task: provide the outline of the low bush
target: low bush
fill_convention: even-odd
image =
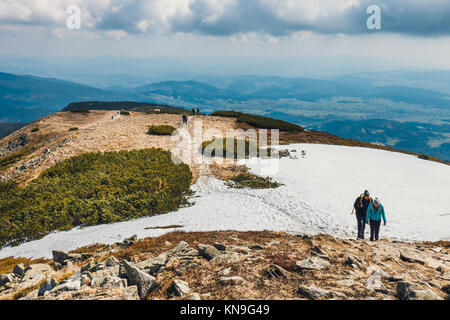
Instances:
[[[76,127],[73,127],[68,130],[70,131],[77,131],[80,129]]]
[[[91,112],[87,109],[72,109],[74,110],[70,110],[70,112],[74,113],[78,113],[87,114]]]
[[[419,156],[418,154],[418,158],[426,160],[428,160],[431,158],[429,156],[424,154],[420,154]]]
[[[148,134],[153,135],[172,135],[177,129],[171,126],[167,125],[161,125],[157,126],[153,125],[149,127]]]
[[[244,189],[242,188],[260,189],[264,189],[277,188],[282,185],[277,182],[273,181],[271,177],[262,177],[249,173],[242,173],[227,181],[227,186],[231,188]]]
[[[277,129],[281,131],[290,132],[303,132],[304,128],[298,125],[294,124],[284,121],[267,117],[255,115],[248,114],[234,111],[216,111],[210,115],[216,116],[227,117],[232,117],[237,118],[237,122],[244,123],[257,128],[270,129]]]
[[[122,110],[121,112],[120,110],[120,115],[128,116],[131,114],[129,113],[131,112],[127,111]]]
[[[19,186],[12,182],[0,182],[0,247],[4,245],[16,245],[29,240],[38,239],[55,230],[68,230],[78,226],[90,226],[126,220],[170,212],[188,204],[192,175],[187,164],[174,165],[170,152],[159,149],[142,149],[144,150],[84,154],[66,160],[45,171],[37,178],[24,187]]]
[[[205,156],[222,156],[226,158],[242,159],[252,157],[250,156],[263,157],[270,156],[272,152],[270,148],[266,149],[256,147],[256,145],[248,140],[234,138],[234,140],[229,143],[227,138],[215,138],[209,141],[204,141],[201,146],[201,153]],[[238,147],[244,145],[245,150],[239,150],[238,154]],[[228,144],[233,145],[233,150],[228,150]],[[250,152],[256,153],[251,155]],[[234,157],[230,157],[231,154]]]
[[[35,128],[37,127],[31,129],[32,134],[33,133],[40,131],[39,130],[39,128]]]

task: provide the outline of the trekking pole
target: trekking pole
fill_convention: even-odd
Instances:
[[[351,213],[352,216],[355,212],[355,210],[354,207]]]

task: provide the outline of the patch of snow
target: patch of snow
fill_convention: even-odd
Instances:
[[[366,189],[381,200],[385,208],[389,226],[381,228],[381,237],[406,240],[431,240],[450,239],[450,166],[419,159],[414,156],[374,149],[310,144],[294,144],[280,148],[307,152],[306,158],[292,159],[284,158],[279,160],[279,171],[271,176],[284,185],[276,189],[261,190],[239,189],[229,189],[223,182],[211,177],[201,177],[192,188],[196,192],[195,205],[167,214],[130,221],[53,233],[39,240],[0,250],[0,257],[19,256],[32,258],[51,257],[51,250],[69,251],[79,247],[96,243],[113,244],[135,234],[140,238],[158,236],[175,230],[192,231],[206,231],[225,230],[248,231],[269,230],[311,234],[326,233],[342,238],[356,237],[356,218],[351,213],[354,200]],[[245,161],[253,172],[257,173],[261,166],[272,160],[263,160],[259,163]],[[182,229],[149,229],[147,228],[182,224]]]

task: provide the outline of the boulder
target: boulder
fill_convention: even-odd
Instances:
[[[275,264],[273,264],[268,267],[266,272],[270,278],[287,278],[288,276],[288,271],[287,271],[281,267]]]
[[[24,276],[25,272],[25,268],[23,263],[19,263],[21,264],[16,265],[13,270],[13,274],[14,274],[18,277],[20,278]]]
[[[261,245],[257,244],[253,244],[248,247],[248,248],[252,250],[264,250],[264,249]]]
[[[448,294],[450,294],[450,285],[446,285],[442,287],[442,291]]]
[[[417,284],[409,282],[403,281],[397,282],[397,291],[396,295],[398,299],[403,300],[440,300],[441,298],[437,295],[430,289],[424,289]]]
[[[58,283],[57,282],[55,279],[51,278],[52,279],[47,279],[41,286],[39,289],[38,294],[38,296],[44,296],[45,292],[50,291],[55,287],[56,287]]]
[[[241,260],[242,255],[239,254],[235,252],[228,252],[221,254],[217,255],[211,260],[209,261],[220,263],[231,263],[236,262]]]
[[[123,260],[123,265],[127,275],[129,285],[137,285],[139,297],[142,299],[145,299],[147,295],[153,291],[157,287],[156,278],[142,271],[125,260]]]
[[[223,285],[236,285],[244,282],[245,281],[242,277],[236,276],[232,277],[221,277],[220,279],[220,283]]]
[[[189,293],[184,296],[184,300],[198,301],[202,299],[201,298],[199,294],[198,293],[192,292],[193,293]]]
[[[329,262],[321,258],[317,257],[312,257],[299,261],[297,261],[296,264],[297,268],[301,270],[321,270],[327,268],[330,264]]]
[[[366,285],[367,289],[372,290],[383,293],[387,293],[387,289],[382,282],[381,278],[382,276],[382,274],[380,272],[376,271],[375,272],[374,271],[368,279],[367,278]]]
[[[158,257],[145,260],[140,262],[136,264],[136,267],[152,275],[159,273],[162,268],[166,265],[167,258],[166,254],[163,254],[159,256]]]
[[[81,254],[75,254],[77,253],[71,254],[69,254],[62,251],[57,250],[53,250],[52,253],[54,262],[63,265],[68,265],[68,262],[80,262],[83,260]]]
[[[225,244],[219,243],[215,243],[214,246],[217,250],[222,251],[226,251],[226,247],[227,248]]]
[[[169,292],[174,294],[177,296],[181,297],[189,293],[190,293],[191,289],[189,287],[188,283],[182,280],[174,280],[172,284],[169,289]]]
[[[114,267],[120,265],[120,263],[116,258],[112,256],[107,259],[106,258],[105,265],[108,267]]]
[[[80,281],[72,280],[71,281],[63,282],[56,286],[51,290],[48,292],[50,293],[54,296],[56,296],[64,292],[72,291],[76,291],[80,289]]]
[[[358,269],[363,270],[363,266],[362,265],[361,260],[360,260],[354,256],[349,254],[345,254],[347,255],[344,255],[344,264],[345,264],[355,269]]]
[[[220,251],[214,247],[210,245],[198,244],[198,251],[200,255],[209,261],[216,257],[220,255]]]
[[[320,298],[331,298],[333,295],[331,291],[311,286],[310,287],[301,285],[297,291],[299,295],[304,297],[308,299],[314,300]]]
[[[5,285],[6,284],[14,281],[14,274],[0,274],[0,287]]]
[[[425,265],[425,261],[419,256],[416,254],[412,252],[408,251],[405,250],[400,253],[400,259],[403,261],[411,263],[418,263],[424,265]]]

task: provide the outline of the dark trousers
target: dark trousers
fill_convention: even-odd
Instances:
[[[367,214],[363,213],[356,212],[357,223],[358,233],[358,239],[364,239],[365,225],[366,219],[366,215]]]
[[[381,220],[377,221],[370,219],[370,240],[372,241],[379,240],[379,233],[381,222]]]

